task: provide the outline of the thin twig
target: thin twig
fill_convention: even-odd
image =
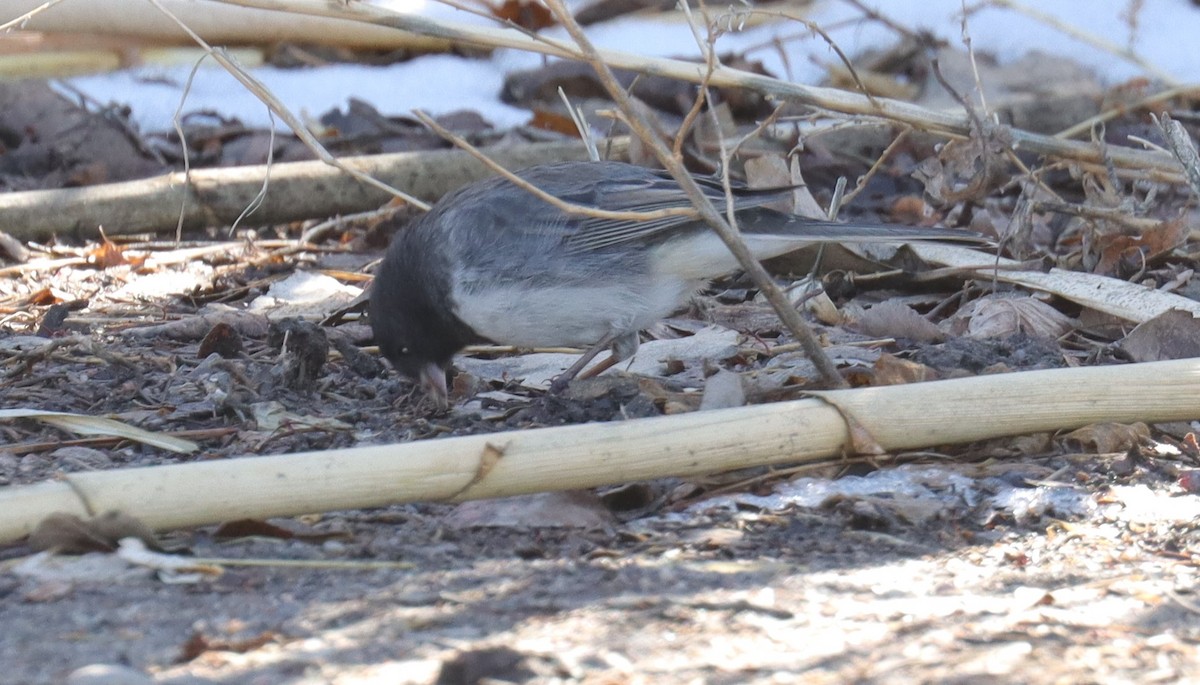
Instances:
[[[440,136],[472,155],[486,166],[512,183],[540,199],[569,214],[624,221],[646,221],[676,216],[696,219],[702,216],[694,209],[689,207],[669,208],[646,212],[632,211],[610,211],[566,202],[536,187],[489,158],[464,139],[439,124],[425,112],[418,110],[412,114],[419,120]]]
[[[172,125],[179,138],[184,168],[183,173],[183,185],[187,188],[191,188],[191,164],[190,153],[182,121],[183,115],[182,111],[192,87],[196,75],[203,61],[208,56],[206,52],[195,61],[186,80],[175,111],[172,118]],[[176,229],[176,243],[181,242],[184,225],[190,193],[183,193],[180,202],[180,209]]]
[[[865,174],[857,180],[855,189],[844,196],[841,205],[843,206],[853,201],[860,193],[864,191],[871,179],[882,169],[883,165],[909,136],[911,129],[906,128],[897,134],[892,141],[879,156]]]
[[[771,304],[782,321],[802,345],[825,383],[832,387],[848,387],[846,383],[812,331],[760,263],[755,258],[739,235],[725,220],[679,160],[675,159],[670,150],[653,132],[653,126],[633,104],[629,95],[621,86],[606,63],[561,0],[545,0],[546,4],[576,44],[586,60],[591,64],[602,84],[624,113],[634,132],[674,178],[699,212],[701,217],[718,235]]]
[[[373,187],[382,190],[419,208],[428,210],[430,205],[421,200],[378,180],[343,163],[326,150],[301,121],[290,112],[284,104],[259,81],[252,76],[223,49],[214,48],[157,0],[148,0],[161,12],[173,21],[224,68],[283,120],[301,141],[322,161]]]
[[[48,1],[13,19],[0,25],[0,32],[8,32],[15,28],[19,28],[25,23],[35,16],[62,2],[64,0],[48,0]]]

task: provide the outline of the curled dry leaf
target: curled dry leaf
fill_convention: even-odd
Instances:
[[[1146,424],[1140,422],[1132,424],[1102,423],[1089,425],[1071,432],[1062,437],[1062,442],[1075,449],[1081,449],[1096,453],[1108,453],[1123,452],[1134,448],[1149,441],[1151,436],[1149,428]]]
[[[476,528],[504,528],[525,529],[550,528],[604,529],[614,524],[615,520],[597,495],[589,491],[566,491],[542,493],[498,499],[469,501],[461,504],[445,518],[445,524],[453,529]]]
[[[870,336],[903,338],[921,342],[938,342],[945,338],[944,332],[931,322],[906,305],[898,302],[884,301],[863,312],[858,318],[855,327],[859,332]]]
[[[939,373],[933,368],[917,362],[901,359],[889,354],[884,354],[875,362],[874,369],[873,385],[895,385],[935,380],[940,377]]]
[[[1093,270],[1094,273],[1122,278],[1126,278],[1145,270],[1147,264],[1157,260],[1186,242],[1191,228],[1187,222],[1181,219],[1162,222],[1152,229],[1142,231],[1140,235],[1128,235],[1117,233],[1102,234],[1096,237],[1095,249],[1099,252],[1099,258]]]
[[[115,266],[127,263],[123,249],[109,240],[104,239],[93,249],[88,252],[87,257],[88,262],[100,269],[106,269]]]
[[[1074,329],[1076,323],[1074,319],[1063,314],[1049,304],[1029,296],[1008,296],[995,293],[971,302],[957,313],[950,322],[952,331],[975,339],[1004,338],[1017,333],[1024,333],[1032,337],[1055,339]]]
[[[983,201],[989,193],[999,185],[1008,181],[1006,151],[1013,147],[1012,135],[1005,127],[985,125],[983,131],[973,130],[969,141],[951,141],[943,146],[937,157],[927,158],[919,164],[913,175],[925,185],[925,191],[938,206],[950,206],[966,201]]]
[[[66,554],[81,554],[89,552],[111,552],[117,550],[119,541],[124,538],[135,538],[141,540],[148,548],[159,549],[151,529],[140,520],[117,511],[111,511],[85,521],[75,514],[61,513],[51,514],[41,521],[30,534],[28,543],[31,548],[40,551],[52,550]]]

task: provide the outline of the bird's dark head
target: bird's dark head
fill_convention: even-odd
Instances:
[[[419,383],[435,400],[441,409],[448,408],[446,370],[454,354],[477,337],[455,314],[455,307],[450,291],[450,262],[439,248],[421,240],[417,226],[411,226],[397,236],[377,271],[370,295],[369,317],[375,339],[382,353],[399,373]]]

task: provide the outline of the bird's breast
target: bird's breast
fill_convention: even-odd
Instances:
[[[479,334],[497,343],[522,347],[589,346],[612,334],[630,333],[646,328],[681,308],[702,283],[670,278],[636,283],[597,282],[593,285],[532,285],[524,283],[493,284],[485,289],[461,285],[455,290],[454,297],[459,318]]]

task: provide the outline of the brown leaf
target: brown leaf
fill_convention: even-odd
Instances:
[[[865,311],[858,319],[855,325],[856,330],[866,335],[878,337],[891,337],[904,338],[922,342],[937,342],[945,339],[945,334],[934,324],[923,317],[911,308],[901,303],[890,301],[885,301]]]
[[[176,663],[187,663],[210,651],[222,651],[242,654],[247,653],[279,640],[279,634],[273,631],[265,631],[249,637],[240,639],[222,639],[210,638],[198,632],[193,633],[181,647],[180,656],[176,659]]]
[[[1147,263],[1155,261],[1184,243],[1190,232],[1190,226],[1182,219],[1160,222],[1156,227],[1142,231],[1140,235],[1128,235],[1117,233],[1103,234],[1097,237],[1095,248],[1100,254],[1093,272],[1123,278],[1131,276],[1144,269]]]
[[[1105,453],[1124,452],[1150,440],[1150,430],[1146,424],[1138,422],[1133,424],[1105,423],[1093,424],[1073,431],[1062,437],[1063,442],[1075,449],[1082,449],[1097,453]]]
[[[230,359],[236,358],[243,350],[243,345],[241,337],[237,330],[225,322],[217,322],[209,331],[202,340],[198,348],[197,358],[204,359],[215,352],[223,358]]]
[[[1075,320],[1063,314],[1049,304],[1029,296],[1010,296],[997,294],[983,297],[970,303],[954,317],[958,324],[966,322],[964,334],[975,339],[1004,338],[1017,333],[1024,333],[1034,337],[1056,339],[1075,327]],[[962,326],[955,326],[956,330]]]
[[[882,386],[889,385],[897,385],[938,379],[940,374],[934,369],[921,363],[901,359],[889,354],[883,354],[874,364],[874,385]]]
[[[333,539],[341,539],[348,538],[349,534],[344,531],[319,531],[304,527],[297,530],[293,530],[259,519],[240,519],[222,523],[213,533],[213,538],[226,540],[253,537],[273,538],[284,540],[290,540],[295,539],[307,542],[318,543]]]
[[[574,122],[570,117],[554,112],[539,108],[535,108],[529,125],[537,129],[555,132],[564,135],[578,137],[579,131]]]
[[[123,249],[107,239],[103,239],[101,243],[87,253],[87,259],[89,263],[100,269],[104,269],[128,263],[124,256]]]
[[[1141,362],[1200,357],[1200,321],[1189,312],[1182,310],[1172,309],[1140,324],[1118,343],[1119,347],[1135,361]]]
[[[63,513],[51,514],[41,521],[30,535],[28,542],[31,548],[41,551],[54,550],[66,554],[81,554],[89,552],[111,552],[116,550],[120,540],[129,537],[137,538],[151,549],[160,550],[151,529],[139,520],[117,511],[111,511],[86,521],[73,514]]]
[[[506,0],[499,5],[492,8],[493,15],[503,21],[510,22],[522,28],[534,31],[554,26],[556,22],[552,13],[544,6],[532,0]]]
[[[33,306],[45,306],[63,302],[63,298],[55,292],[49,287],[44,287],[26,297],[26,303]]]

